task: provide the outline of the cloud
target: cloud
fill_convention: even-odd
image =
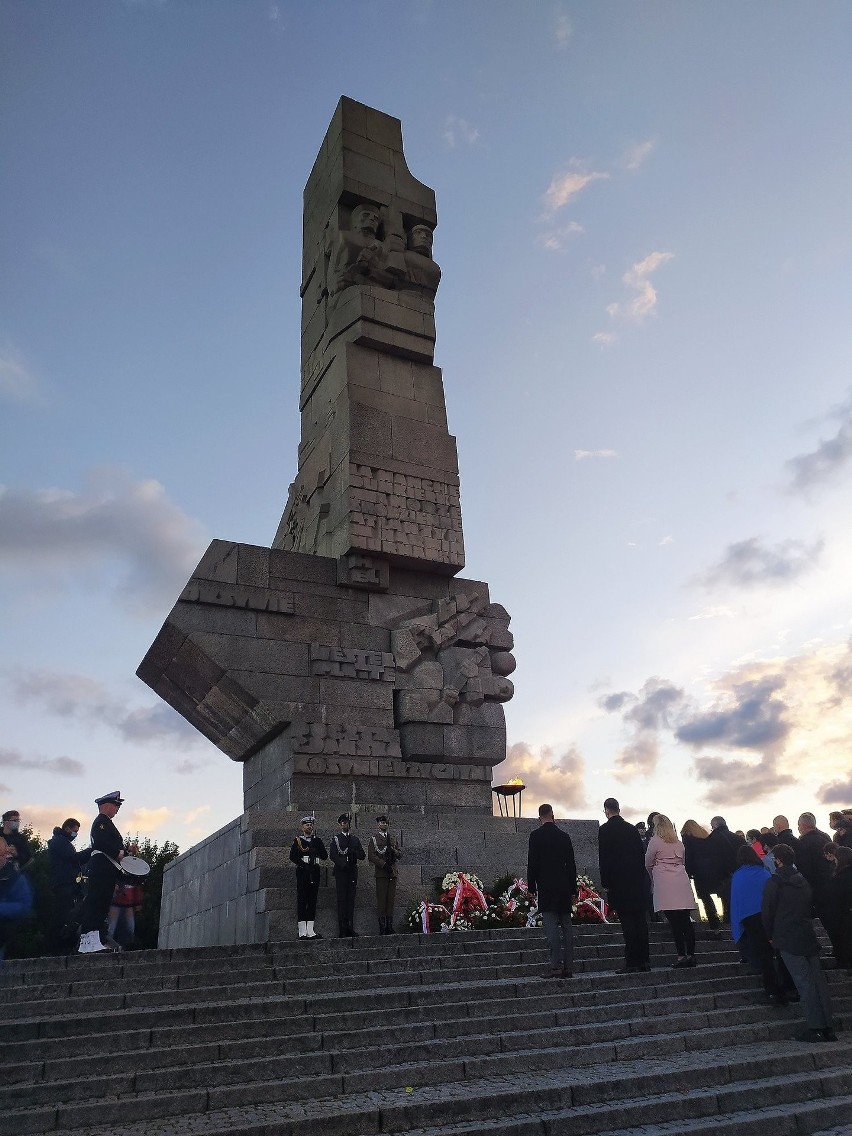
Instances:
[[[544,195],[547,216],[551,216],[566,205],[589,184],[595,181],[609,179],[610,175],[605,172],[595,172],[583,173],[575,170],[556,175],[552,180]]]
[[[840,425],[836,433],[830,438],[822,440],[814,450],[791,459],[785,464],[790,473],[790,480],[788,488],[790,492],[805,492],[834,478],[852,459],[852,396],[830,413],[829,418],[840,419]]]
[[[676,740],[698,749],[708,744],[719,744],[738,749],[775,750],[787,737],[791,728],[786,705],[779,695],[785,684],[783,675],[769,675],[760,679],[734,683],[731,690],[725,693],[719,703],[711,710],[698,713],[680,723],[675,732]]]
[[[30,404],[44,402],[44,393],[41,383],[21,358],[11,351],[0,355],[0,399],[19,404]]]
[[[836,689],[836,697],[833,704],[838,704],[846,698],[852,696],[852,637],[847,644],[846,652],[830,673],[830,680]]]
[[[447,117],[445,122],[444,137],[449,146],[453,148],[461,144],[473,145],[477,142],[480,136],[479,130],[465,119],[452,114]]]
[[[59,827],[65,819],[74,818],[81,821],[82,831],[78,843],[79,849],[88,845],[88,819],[97,811],[93,801],[83,804],[78,801],[71,803],[66,802],[55,805],[31,804],[25,803],[18,805],[23,827],[30,827],[45,839],[49,839],[55,827]]]
[[[544,746],[535,752],[526,742],[517,742],[508,747],[505,777],[521,776],[526,786],[525,793],[526,801],[533,801],[535,806],[547,800],[558,811],[574,810],[586,807],[585,761],[574,745],[555,758],[553,748]]]
[[[611,458],[619,456],[616,450],[609,449],[587,450],[575,449],[574,454],[575,461],[582,461],[591,458]]]
[[[165,805],[155,808],[139,807],[122,816],[120,827],[126,832],[143,837],[164,827],[174,816],[173,810]]]
[[[767,756],[756,762],[737,759],[733,760],[715,757],[698,757],[694,763],[693,770],[697,780],[707,787],[704,797],[707,804],[721,808],[753,803],[795,782],[793,777],[779,771],[776,759]]]
[[[670,534],[663,537],[659,542],[659,547],[663,547],[671,545],[674,543],[674,537]]]
[[[674,253],[655,251],[636,263],[622,276],[622,282],[635,293],[626,303],[612,302],[606,309],[611,318],[623,318],[636,324],[642,324],[647,318],[655,313],[657,304],[657,293],[649,278],[655,272],[664,264],[673,258]]]
[[[93,569],[118,566],[119,579],[114,591],[125,608],[136,615],[158,612],[171,603],[197,563],[207,542],[201,527],[170,501],[162,485],[153,480],[133,481],[124,471],[101,471],[93,474],[85,490],[79,493],[64,489],[14,490],[0,486],[0,567],[20,570],[29,575],[45,575],[65,586],[91,576]]]
[[[636,701],[636,695],[629,692],[623,691],[600,697],[598,703],[606,712],[615,712],[622,709],[627,704]]]
[[[656,146],[656,139],[651,139],[630,145],[625,151],[622,157],[622,165],[629,170],[638,170]]]
[[[545,248],[551,251],[563,251],[573,237],[585,233],[584,227],[575,221],[571,221],[568,225],[539,236],[538,243]]]
[[[617,341],[618,336],[611,332],[598,331],[592,337],[592,342],[603,348],[607,348]]]
[[[820,803],[828,805],[834,804],[843,807],[852,807],[852,768],[844,777],[824,785],[819,789],[817,795]]]
[[[82,776],[85,772],[85,767],[80,761],[66,756],[52,758],[40,757],[27,757],[18,750],[3,747],[0,751],[0,767],[27,770],[34,770],[41,773],[73,777]]]
[[[766,544],[757,536],[728,545],[720,561],[705,574],[701,581],[707,587],[728,584],[743,587],[786,584],[794,581],[813,568],[821,556],[824,546],[824,540],[817,540],[811,544],[791,538],[771,546]]]
[[[554,19],[554,42],[557,49],[564,49],[568,44],[573,33],[572,26],[568,17],[560,4],[555,8]]]
[[[736,614],[733,608],[723,605],[716,605],[703,608],[701,611],[688,617],[688,621],[699,621],[720,618],[733,618]]]
[[[661,730],[671,728],[672,715],[684,704],[684,691],[668,680],[652,677],[645,682],[638,695],[627,692],[614,693],[599,699],[599,705],[608,712],[622,712],[622,721],[632,736],[616,758],[616,778],[624,783],[637,776],[647,776],[655,771],[659,758],[659,734]]]
[[[128,743],[154,743],[185,749],[201,742],[201,735],[167,704],[161,703],[148,707],[129,707],[109,693],[102,684],[86,676],[69,672],[55,672],[37,668],[12,677],[10,681],[17,698],[22,704],[37,704],[53,716],[102,725],[114,730]]]

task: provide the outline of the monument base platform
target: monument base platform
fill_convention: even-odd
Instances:
[[[262,943],[297,937],[294,865],[288,860],[300,813],[295,807],[289,810],[251,809],[168,864],[164,872],[159,948],[173,948]],[[488,886],[501,874],[525,875],[529,833],[539,824],[535,819],[497,817],[465,807],[426,810],[416,806],[389,809],[378,805],[354,809],[352,828],[365,846],[375,829],[374,817],[386,810],[402,850],[395,913],[400,918],[424,898],[432,898],[434,880],[456,870],[471,870]],[[561,819],[558,823],[572,837],[578,870],[597,881],[597,821]],[[374,871],[366,860],[359,873],[355,922],[356,931],[376,933]],[[335,886],[330,864],[322,869],[315,930],[328,938],[338,935]],[[338,809],[316,812],[317,833],[327,845],[337,829]]]

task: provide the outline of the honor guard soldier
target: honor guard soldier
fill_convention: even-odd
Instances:
[[[354,929],[354,912],[358,873],[358,860],[365,860],[365,852],[358,836],[350,831],[351,825],[351,814],[345,813],[338,817],[339,832],[332,839],[330,849],[330,857],[334,865],[333,873],[336,885],[339,937],[357,937],[357,933]]]
[[[115,886],[121,875],[120,862],[125,853],[122,837],[112,820],[124,802],[118,790],[94,800],[100,810],[91,828],[91,853],[88,869],[88,887],[82,913],[79,953],[93,953],[108,949],[101,942],[100,933],[106,922]]]
[[[323,937],[315,932],[314,925],[320,878],[319,861],[326,861],[328,857],[326,849],[321,839],[314,834],[314,817],[305,815],[300,822],[301,832],[295,838],[290,850],[289,858],[296,866],[298,937],[302,939],[314,939]]]
[[[368,843],[368,859],[375,869],[378,920],[380,935],[394,933],[393,914],[398,873],[397,864],[401,856],[400,848],[396,840],[388,831],[388,817],[380,814],[376,819],[377,830]]]

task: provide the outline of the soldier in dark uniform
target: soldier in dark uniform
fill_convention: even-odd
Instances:
[[[314,834],[314,817],[306,816],[300,821],[301,833],[296,835],[290,850],[289,858],[296,866],[298,937],[302,939],[314,939],[323,937],[315,932],[314,925],[320,878],[320,869],[318,861],[325,861],[328,857],[326,849],[321,839]]]
[[[358,873],[358,860],[365,860],[365,853],[359,837],[350,831],[351,825],[351,814],[345,813],[337,817],[340,830],[332,839],[330,847],[330,857],[334,865],[333,873],[336,885],[339,937],[357,937],[357,933],[354,929],[354,912]]]
[[[375,873],[379,930],[381,935],[394,933],[393,914],[398,873],[397,865],[401,854],[399,845],[394,837],[389,833],[387,816],[381,815],[376,818],[377,831],[368,841],[368,858],[375,868]]]
[[[100,933],[106,922],[115,885],[121,875],[119,864],[125,853],[123,840],[113,820],[124,801],[118,790],[96,799],[99,810],[91,829],[91,854],[88,870],[88,888],[82,914],[79,953],[93,953],[108,949],[101,942]]]

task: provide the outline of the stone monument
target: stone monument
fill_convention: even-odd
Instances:
[[[213,541],[137,671],[140,677],[232,759],[244,764],[244,814],[181,857],[166,871],[161,929],[162,946],[262,941],[295,933],[287,853],[299,813],[312,811],[327,835],[340,809],[351,809],[363,839],[370,835],[373,815],[388,811],[401,838],[400,901],[420,896],[432,875],[461,866],[488,876],[523,868],[530,822],[492,817],[491,771],[507,754],[503,705],[512,695],[513,643],[507,611],[491,599],[487,584],[455,575],[465,566],[456,443],[448,431],[441,370],[434,366],[434,300],[441,274],[431,252],[437,218],[434,193],[406,168],[399,120],[344,97],[340,101],[306,185],[304,203],[301,359],[301,435],[297,474],[271,548]],[[363,871],[358,906],[369,912],[373,890],[369,871]],[[594,836],[595,825],[572,833],[582,843]]]

